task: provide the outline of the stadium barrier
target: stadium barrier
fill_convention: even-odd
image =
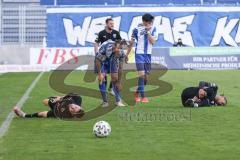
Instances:
[[[70,67],[73,64],[80,64],[78,69],[89,69],[86,65],[93,65],[94,57],[94,51],[93,47],[83,47],[79,48],[33,48],[16,49],[15,51],[10,49],[5,49],[5,53],[10,52],[10,50],[12,54],[5,54],[0,58],[0,62],[7,62],[5,63],[1,63],[0,68],[0,72],[23,72],[44,71],[48,71],[53,70],[65,63],[69,64]],[[240,48],[230,47],[176,47],[166,48],[156,47],[153,48],[152,61],[153,64],[160,64],[169,69],[202,70],[207,70],[240,69]],[[86,63],[82,65],[81,58],[84,54],[92,57],[92,61]],[[132,51],[129,58],[129,63],[134,63],[134,52]],[[18,54],[20,50],[24,54]]]
[[[155,25],[159,33],[158,42],[154,45],[152,59],[153,63],[161,63],[169,69],[240,69],[240,51],[238,47],[240,43],[240,30],[239,19],[240,7],[149,7],[124,7],[116,8],[102,7],[98,8],[80,7],[61,7],[51,8],[47,8],[47,48],[35,47],[37,48],[25,47],[23,50],[22,46],[13,50],[11,47],[7,49],[1,48],[0,64],[1,64],[0,70],[9,71],[24,71],[15,67],[15,70],[10,67],[4,68],[4,66],[15,65],[24,66],[26,71],[37,71],[33,66],[37,66],[43,71],[53,69],[70,59],[75,58],[81,55],[94,55],[93,50],[93,44],[98,32],[104,28],[104,23],[106,18],[111,17],[115,20],[115,29],[120,31],[122,38],[129,40],[132,31],[141,21],[141,15],[146,12],[152,13],[155,17]],[[172,47],[180,38],[186,47]],[[133,52],[130,59],[134,64]],[[20,57],[18,52],[22,53]]]

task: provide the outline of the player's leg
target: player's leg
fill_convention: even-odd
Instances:
[[[103,64],[102,67],[101,71],[104,75],[104,77],[105,77],[103,81],[100,82],[99,80],[99,89],[102,96],[102,101],[103,99],[102,105],[103,107],[107,107],[109,104],[108,105],[108,100],[106,88],[107,82],[106,84],[107,79],[106,81],[107,76],[106,78],[107,68],[109,66],[107,66]]]
[[[119,60],[113,57],[110,62],[110,66],[111,80],[112,85],[115,97],[117,107],[118,106],[126,106],[122,103],[120,94],[121,86],[121,85],[118,78],[120,77],[118,77],[119,69]]]
[[[137,89],[135,93],[135,101],[137,102],[141,102],[141,97],[144,97],[144,78],[145,80],[144,75],[145,75],[144,70],[144,63],[143,56],[141,55],[136,54],[135,58],[136,66],[138,73],[138,85]],[[139,96],[140,94],[140,98]]]
[[[111,73],[111,79],[113,90],[115,94],[116,103],[117,102],[119,102],[121,100],[119,90],[117,86],[118,74],[119,73]]]
[[[112,82],[111,80],[109,86],[108,90],[110,94],[114,96],[115,94],[113,90]]]
[[[48,116],[48,112],[49,112],[51,111],[46,111],[38,112],[30,114],[28,114],[24,112],[19,108],[16,106],[13,108],[14,113],[18,116],[24,118],[47,118],[51,116]]]
[[[141,70],[142,71],[138,71],[138,89],[137,90],[141,97],[142,98],[146,97],[145,96],[144,92],[145,80],[145,71]]]
[[[105,107],[109,106],[108,105],[108,100],[106,90],[106,84],[107,86],[106,81],[106,76],[103,77],[105,77],[103,81],[99,81],[98,88],[99,86],[99,90],[101,94],[103,102],[102,101],[102,106]],[[102,63],[101,68],[101,74],[102,72],[105,76],[106,75],[107,69],[106,64],[101,62]],[[98,73],[98,68],[97,70],[96,59],[95,62],[94,60],[95,64],[94,70],[97,75]]]
[[[151,69],[151,55],[146,55],[146,62],[144,64],[144,89],[147,84],[149,77],[149,76]],[[142,96],[142,98],[141,102],[146,103],[150,101],[148,99],[145,95],[145,93],[143,98]],[[143,91],[144,93],[144,90]]]
[[[114,96],[115,93],[114,93],[114,91],[113,91],[112,81],[110,80],[109,87],[108,90],[110,94]],[[108,64],[106,66],[107,73],[111,73],[110,69],[111,70],[111,67],[110,66],[111,64],[110,64],[111,62],[108,62]],[[107,77],[106,77],[106,80],[107,80]],[[107,83],[106,83],[106,86],[107,86]],[[107,81],[106,81],[107,82]]]
[[[118,73],[111,73],[111,75],[112,85],[115,96],[116,105],[121,107],[124,106],[126,106],[122,103],[121,98],[120,92],[121,88],[121,84],[119,84],[118,79]]]

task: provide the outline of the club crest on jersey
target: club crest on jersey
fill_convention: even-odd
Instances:
[[[113,38],[116,38],[116,34],[113,34]]]

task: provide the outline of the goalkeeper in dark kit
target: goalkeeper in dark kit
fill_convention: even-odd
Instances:
[[[181,95],[181,99],[183,106],[188,107],[194,107],[213,106],[226,106],[227,104],[227,99],[224,95],[220,94],[220,95],[217,94],[218,88],[218,86],[214,83],[207,82],[203,81],[200,81],[198,86],[196,87],[190,87],[186,88],[183,90]]]

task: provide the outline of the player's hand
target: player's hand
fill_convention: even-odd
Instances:
[[[127,57],[129,56],[125,56],[125,63],[128,63],[129,58]]]
[[[194,102],[200,102],[200,99],[197,99],[199,98],[195,96],[193,99]]]
[[[101,73],[98,74],[98,79],[100,83],[101,85],[104,79],[104,75]]]

